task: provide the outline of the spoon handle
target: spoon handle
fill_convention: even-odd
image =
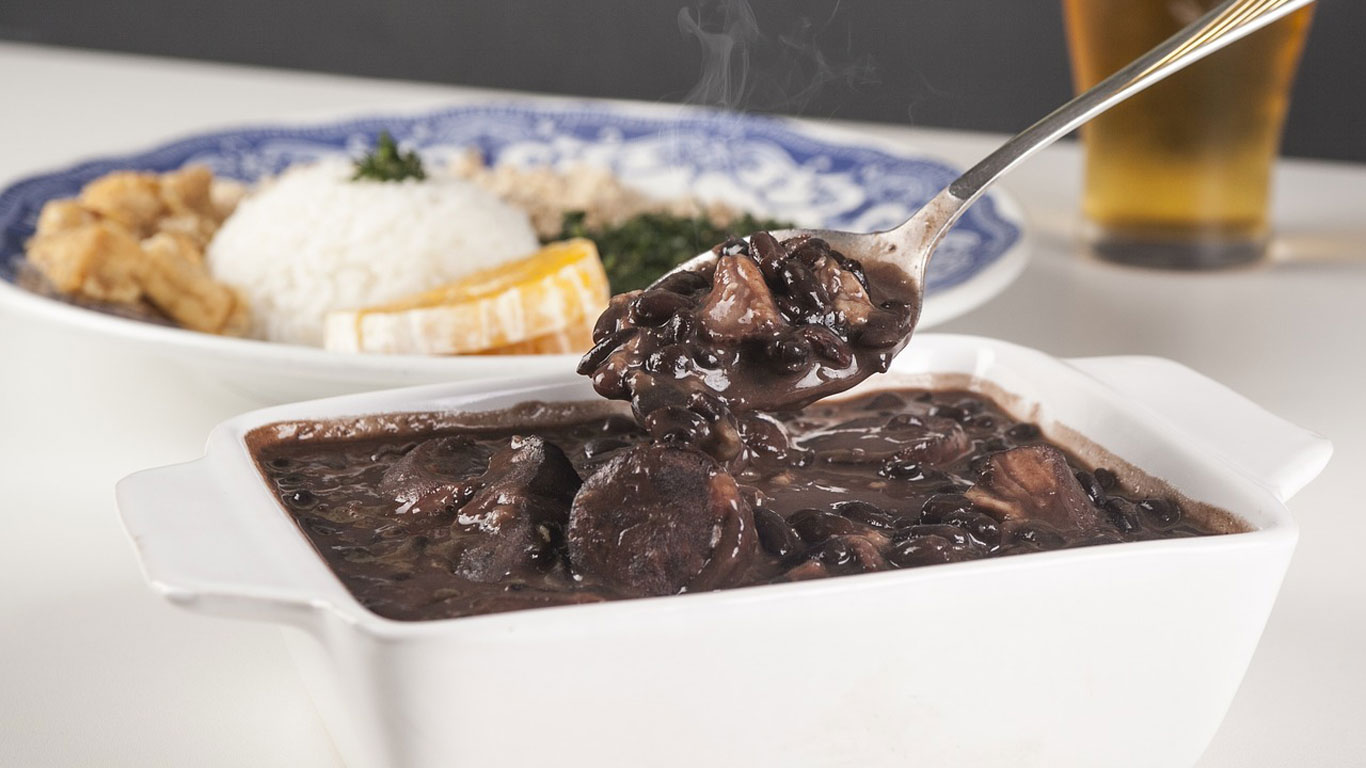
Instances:
[[[1034,154],[1121,101],[1194,62],[1314,1],[1312,0],[1227,0],[1152,50],[1018,134],[962,175],[921,211],[934,215],[932,228],[940,234],[997,179]],[[925,227],[927,221],[918,214],[901,227]]]

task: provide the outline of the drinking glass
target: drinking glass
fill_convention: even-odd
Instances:
[[[1083,210],[1088,222],[1088,238],[1092,251],[1102,259],[1154,267],[1204,269],[1253,262],[1265,257],[1269,240],[1268,205],[1271,175],[1278,152],[1293,79],[1312,15],[1312,5],[1246,37],[1118,105],[1082,129],[1086,163]],[[1219,0],[1063,0],[1075,83],[1078,90],[1086,90],[1214,7]]]

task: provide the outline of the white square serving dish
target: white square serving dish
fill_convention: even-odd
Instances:
[[[276,421],[337,418],[396,411],[487,410],[530,400],[592,399],[589,382],[570,373],[542,380],[466,382],[342,397],[254,411],[219,425],[199,461],[132,474],[117,486],[118,506],[151,586],[179,606],[210,613],[278,622],[339,749],[350,766],[595,766],[956,766],[1168,768],[1193,765],[1213,735],[1250,660],[1296,543],[1296,527],[1283,502],[1322,470],[1332,449],[1325,440],[1274,417],[1231,391],[1173,362],[1152,358],[1060,359],[988,338],[919,335],[893,366],[902,376],[967,379],[969,388],[1012,394],[1001,404],[1081,453],[1098,448],[1171,485],[1186,497],[1231,511],[1252,529],[1246,533],[1102,546],[788,584],[424,622],[389,621],[366,610],[342,586],[265,485],[243,441],[250,430]]]

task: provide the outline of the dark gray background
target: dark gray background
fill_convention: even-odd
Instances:
[[[676,101],[691,100],[758,110],[911,124],[1014,132],[1065,100],[1072,92],[1058,0],[751,0],[756,37],[732,0],[715,6],[712,0],[53,0],[0,0],[0,38],[44,43],[365,75],[581,95]],[[1366,54],[1366,1],[1321,0],[1298,82],[1285,143],[1285,154],[1366,161]],[[703,45],[680,29],[679,12],[687,7],[706,30],[730,29],[749,57],[713,52],[709,59],[728,63],[730,79],[702,78]]]

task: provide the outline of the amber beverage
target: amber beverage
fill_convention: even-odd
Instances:
[[[1161,267],[1208,268],[1255,261],[1265,255],[1269,233],[1267,218],[1271,172],[1277,155],[1293,78],[1311,19],[1312,7],[1295,13],[1198,62],[1112,109],[1082,129],[1086,156],[1084,211],[1092,227],[1092,248],[1097,255],[1110,260]],[[1078,90],[1089,88],[1216,6],[1219,0],[1063,0],[1075,79]]]

